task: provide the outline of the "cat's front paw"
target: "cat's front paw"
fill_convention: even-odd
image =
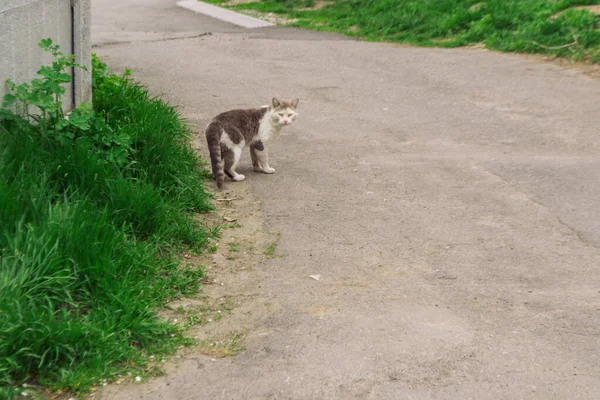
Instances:
[[[245,180],[245,175],[239,174],[238,174],[232,178],[234,179],[233,180],[238,182],[241,181]]]
[[[265,173],[269,174],[273,174],[275,171],[275,169],[271,167],[268,168],[263,170]]]

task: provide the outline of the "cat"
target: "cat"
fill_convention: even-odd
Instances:
[[[239,162],[244,148],[249,145],[254,171],[272,174],[276,170],[269,165],[266,143],[279,135],[281,128],[292,124],[298,117],[297,107],[299,102],[298,97],[289,103],[272,98],[272,106],[264,106],[258,109],[232,110],[219,114],[210,122],[205,131],[211,161],[212,169],[218,189],[222,187],[226,174],[234,181],[243,181],[245,176],[237,173],[235,169]]]

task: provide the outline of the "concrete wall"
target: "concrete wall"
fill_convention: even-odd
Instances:
[[[0,0],[0,98],[6,92],[5,81],[10,78],[17,83],[28,82],[35,78],[39,67],[52,61],[52,57],[47,55],[37,45],[42,38],[51,38],[53,42],[60,45],[63,54],[75,54],[77,63],[87,66],[91,72],[91,0]],[[73,82],[68,85],[64,101],[65,109],[71,109],[77,104],[91,101],[91,74],[76,68]]]

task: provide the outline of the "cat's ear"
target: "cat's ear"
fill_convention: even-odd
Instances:
[[[278,107],[282,104],[281,103],[278,99],[274,97],[272,100],[273,107]]]
[[[299,102],[299,98],[294,99],[291,103],[291,105],[293,108],[297,108]]]

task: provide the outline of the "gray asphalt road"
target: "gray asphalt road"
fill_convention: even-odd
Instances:
[[[272,176],[251,173],[247,154],[240,169],[249,179],[226,186],[247,189],[261,202],[267,228],[281,234],[278,250],[287,256],[271,260],[253,272],[260,285],[253,292],[274,311],[250,316],[246,353],[212,362],[202,356],[147,384],[108,388],[102,398],[137,399],[600,399],[600,83],[575,71],[514,56],[475,50],[420,49],[352,41],[331,35],[273,28],[248,31],[176,8],[171,0],[93,0],[95,51],[117,71],[126,67],[153,92],[182,107],[182,112],[200,132],[213,115],[226,109],[265,105],[272,96],[300,97],[300,119],[272,146],[271,163],[278,171]],[[308,277],[320,273],[320,282]]]

